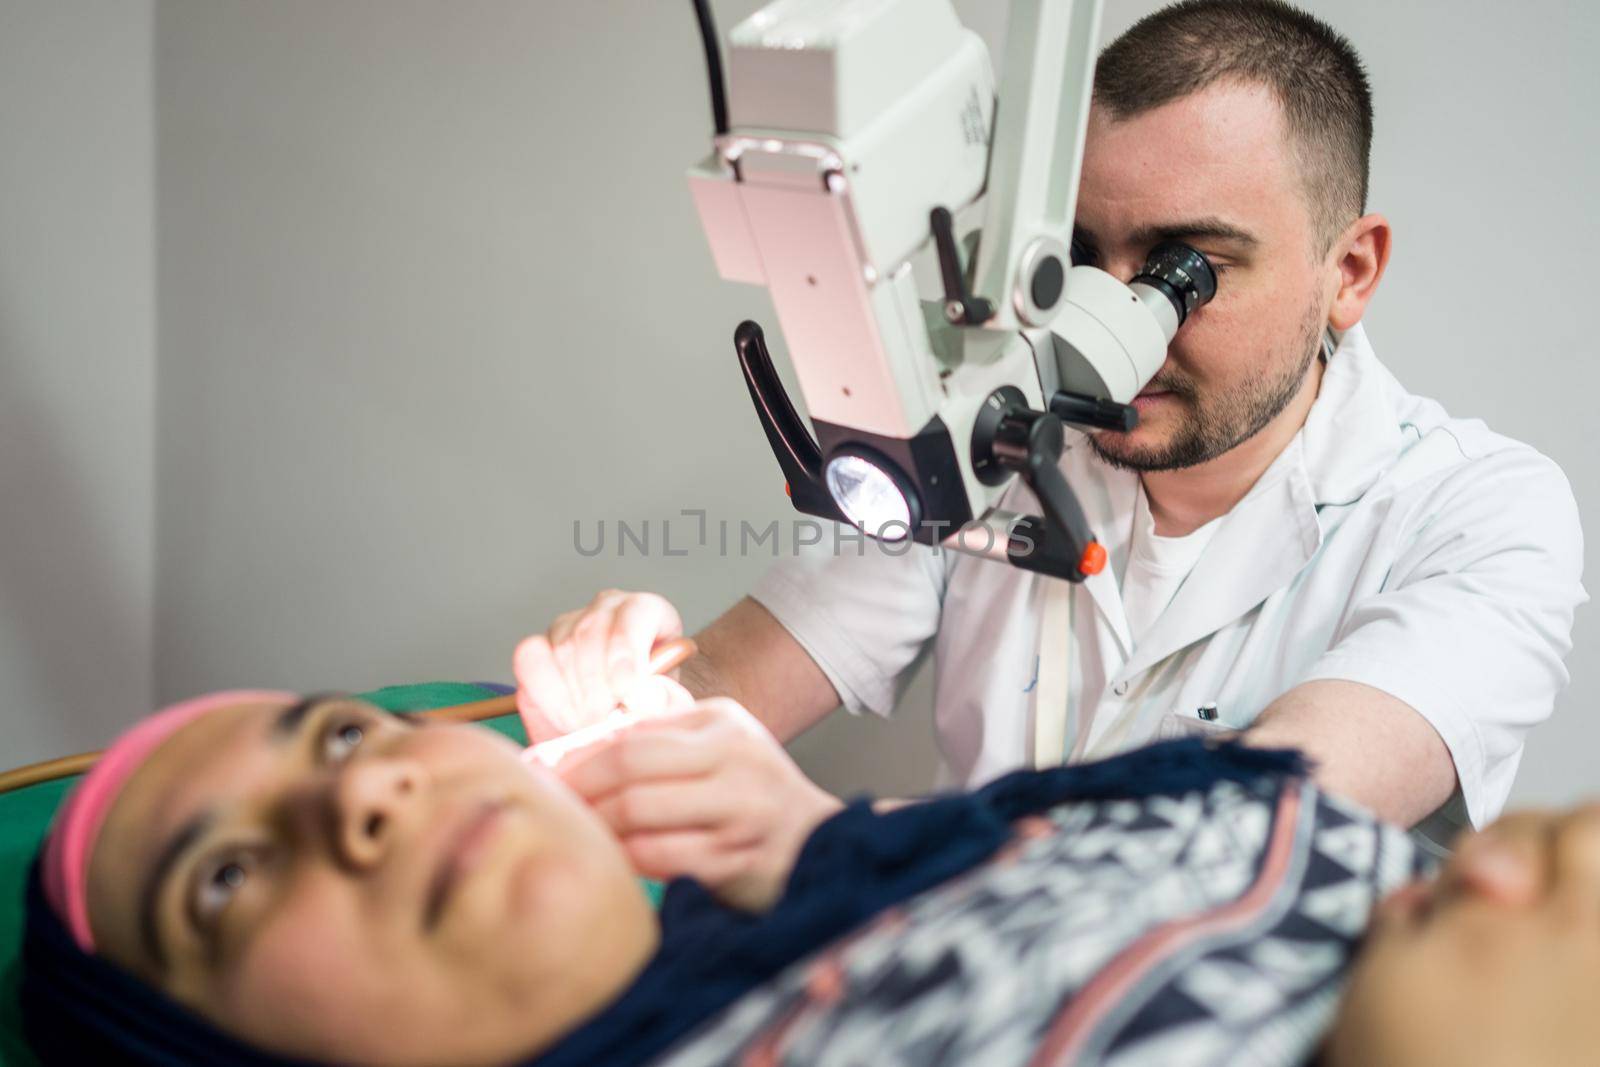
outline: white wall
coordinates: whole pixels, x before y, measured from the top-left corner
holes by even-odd
[[[156,7],[160,354],[159,547],[155,693],[161,700],[225,683],[353,687],[434,677],[502,677],[513,640],[604,586],[655,588],[675,600],[694,627],[746,590],[764,563],[697,547],[681,558],[661,554],[660,521],[675,516],[674,545],[690,530],[681,507],[758,525],[791,515],[733,362],[729,334],[739,318],[773,319],[763,293],[717,281],[682,182],[682,169],[705,149],[709,123],[698,43],[687,4],[616,0],[569,4],[520,0],[162,0]],[[1410,386],[1544,448],[1568,469],[1591,530],[1600,529],[1600,465],[1584,437],[1596,381],[1581,279],[1596,233],[1596,83],[1579,62],[1596,51],[1600,14],[1576,1],[1534,0],[1511,15],[1485,0],[1398,5],[1370,0],[1315,0],[1309,5],[1349,34],[1369,60],[1378,97],[1373,199],[1397,224],[1397,258],[1368,322],[1378,349]],[[923,683],[892,727],[839,718],[798,742],[806,765],[835,787],[913,788],[926,782],[932,753]],[[1600,636],[1581,616],[1571,693],[1532,744],[1518,789],[1524,799],[1564,800],[1590,790]],[[572,522],[652,520],[652,554],[586,558],[572,548]],[[999,50],[1003,5],[965,0],[957,8]],[[1158,5],[1148,0],[1108,0],[1107,37]],[[723,30],[757,6],[755,0],[717,2]]]
[[[0,768],[101,744],[115,728],[148,710],[152,695],[154,302],[151,50],[151,0],[0,0]]]

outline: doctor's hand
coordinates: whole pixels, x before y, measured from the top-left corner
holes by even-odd
[[[556,772],[610,824],[639,874],[657,879],[693,876],[725,903],[751,911],[762,911],[778,899],[803,843],[814,828],[844,805],[805,777],[776,739],[739,704],[727,698],[713,698],[647,718],[564,759]]]
[[[640,684],[647,676],[650,652],[657,642],[683,636],[682,620],[674,607],[660,595],[604,589],[587,607],[558,616],[546,633],[526,638],[514,652],[513,664],[517,685],[517,706],[531,743],[563,735],[605,717],[619,706],[632,707],[632,702],[650,687]]]

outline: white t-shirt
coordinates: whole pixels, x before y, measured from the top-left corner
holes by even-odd
[[[1124,610],[1135,648],[1170,604],[1184,580],[1194,568],[1219,525],[1220,519],[1211,521],[1185,536],[1169,537],[1156,534],[1146,492],[1141,484],[1138,493],[1129,557],[1121,584]]]

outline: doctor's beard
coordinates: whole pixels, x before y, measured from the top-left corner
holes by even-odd
[[[1177,424],[1167,441],[1151,445],[1131,445],[1129,434],[1106,431],[1092,435],[1089,442],[1098,456],[1113,467],[1140,472],[1175,470],[1199,465],[1224,454],[1261,431],[1288,406],[1300,390],[1312,362],[1320,354],[1326,313],[1313,301],[1291,348],[1265,375],[1248,380],[1239,391],[1223,395],[1203,395],[1192,380],[1168,363],[1151,381],[1148,387],[1169,392],[1176,407]]]

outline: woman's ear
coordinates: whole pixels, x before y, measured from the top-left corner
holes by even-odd
[[[1348,330],[1359,322],[1376,291],[1389,260],[1392,242],[1392,231],[1388,220],[1380,214],[1367,214],[1353,222],[1340,237],[1330,255],[1336,287],[1328,315],[1328,324],[1338,331]]]

